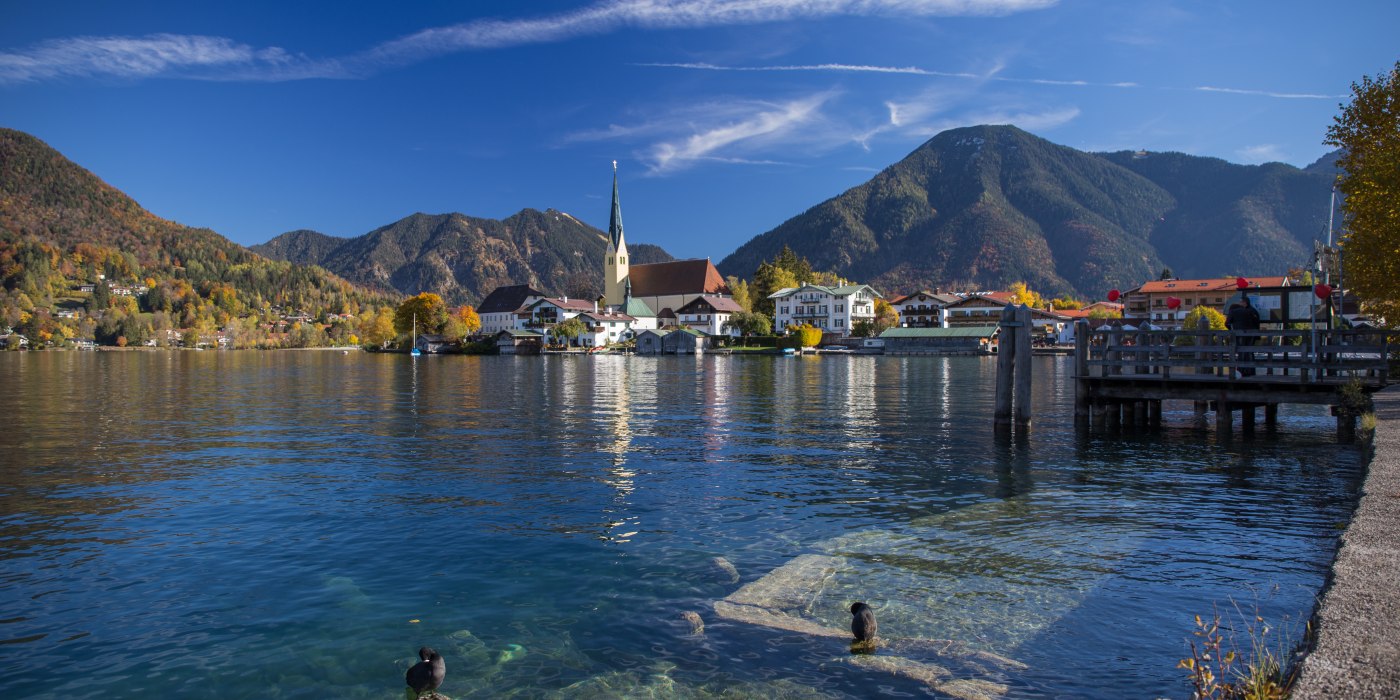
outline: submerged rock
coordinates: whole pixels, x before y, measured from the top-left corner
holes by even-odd
[[[690,626],[690,635],[702,635],[704,632],[704,624],[702,619],[699,614],[693,611],[686,611],[681,614],[681,618]]]
[[[711,564],[717,575],[720,579],[730,583],[737,583],[741,578],[735,566],[725,558],[721,556],[717,556],[711,559]]]
[[[522,658],[528,653],[522,645],[512,643],[507,645],[502,649],[497,652],[495,662],[498,665]]]

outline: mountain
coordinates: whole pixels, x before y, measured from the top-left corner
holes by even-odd
[[[1326,221],[1326,197],[1332,178],[1323,164],[1303,170],[1276,163],[1252,167],[1175,153],[1089,153],[1052,143],[1011,126],[978,126],[942,132],[867,182],[818,205],[746,243],[718,265],[721,272],[750,278],[760,262],[774,258],[784,245],[810,260],[814,269],[829,270],[891,294],[933,287],[999,289],[1021,280],[1039,292],[1095,298],[1111,287],[1128,288],[1157,277],[1165,265],[1181,278],[1245,274],[1279,274],[1308,260],[1312,241]]]
[[[476,218],[457,213],[433,215],[418,213],[355,238],[338,238],[307,230],[289,232],[252,248],[263,255],[304,264],[315,264],[362,285],[410,296],[426,290],[438,293],[451,304],[476,303],[498,286],[525,283],[551,294],[577,294],[577,288],[601,285],[601,262],[606,250],[606,234],[561,211],[525,209],[503,220]],[[660,262],[673,259],[656,245],[639,244],[629,247],[633,264]]]
[[[390,301],[360,288],[319,268],[266,259],[208,229],[189,227],[154,216],[126,195],[31,135],[0,128],[0,298],[0,307],[9,323],[25,317],[35,333],[92,332],[78,321],[66,325],[55,322],[57,306],[87,305],[87,318],[114,323],[123,319],[136,319],[130,327],[152,328],[168,322],[180,327],[225,325],[230,319],[258,317],[274,306],[312,314],[355,312]],[[100,281],[125,288],[149,287],[138,308],[121,303],[108,304],[105,287],[97,303],[73,289]]]

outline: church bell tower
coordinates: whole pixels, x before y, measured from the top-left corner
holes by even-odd
[[[614,306],[626,303],[625,296],[629,273],[628,254],[625,242],[618,190],[617,171],[617,162],[613,161],[614,173],[608,247],[605,254],[603,292],[605,305]]]

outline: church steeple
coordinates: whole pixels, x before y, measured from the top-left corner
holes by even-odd
[[[605,255],[603,290],[605,304],[613,306],[625,304],[626,288],[630,284],[629,275],[628,254],[625,242],[618,189],[617,162],[613,161],[614,173],[608,246]]]
[[[623,233],[623,225],[618,188],[617,169],[617,161],[613,160],[613,166],[614,172],[609,233],[613,249],[619,249],[624,247]]]

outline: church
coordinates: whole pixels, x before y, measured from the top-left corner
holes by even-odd
[[[629,265],[624,233],[618,188],[617,165],[614,160],[614,172],[609,237],[604,263],[603,304],[631,314],[636,302],[643,302],[659,319],[674,318],[680,308],[701,297],[731,297],[732,293],[725,280],[709,259],[691,259],[649,264]]]

